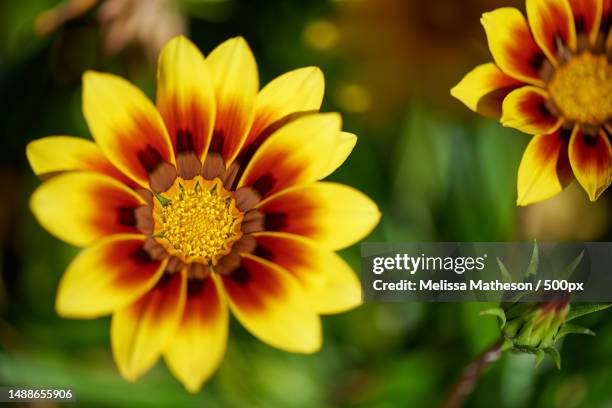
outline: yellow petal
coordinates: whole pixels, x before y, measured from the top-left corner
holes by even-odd
[[[518,9],[505,7],[483,14],[481,21],[487,36],[490,51],[498,67],[506,74],[518,80],[543,87],[544,83],[538,72],[540,63],[544,61],[544,56],[532,37],[529,27],[524,17]]]
[[[170,370],[184,385],[188,391],[193,393],[198,392],[202,385],[214,372],[220,364],[224,356],[227,342],[229,317],[227,306],[222,289],[214,276],[204,280],[196,279],[188,281],[186,304],[182,319],[173,338],[166,349],[164,356]]]
[[[573,178],[567,154],[568,140],[560,131],[553,134],[534,136],[525,150],[518,172],[517,188],[518,192],[517,205],[522,206],[545,200],[561,192]]]
[[[314,311],[299,285],[289,273],[278,266],[259,258],[246,254],[241,256],[242,267],[234,271],[228,276],[222,276],[222,280],[232,312],[246,329],[262,341],[272,346],[286,351],[298,353],[314,353],[320,349],[322,341],[321,326],[319,317]]]
[[[178,36],[169,41],[163,49],[159,57],[158,72],[157,106],[165,122],[176,153],[178,154],[187,151],[195,151],[199,158],[205,157],[210,141],[214,125],[216,104],[212,82],[204,56],[192,42],[183,36]]]
[[[132,181],[115,168],[106,158],[98,146],[93,142],[83,138],[68,136],[51,136],[35,140],[29,143],[26,148],[26,154],[29,162],[35,174],[40,177],[47,177],[61,172],[77,170],[87,170],[99,172],[110,176],[122,182],[131,186],[135,185]]]
[[[502,102],[506,95],[511,91],[523,83],[505,74],[493,63],[487,63],[476,67],[465,76],[451,91],[451,95],[458,99],[466,105],[471,110],[493,118],[500,118]]]
[[[133,382],[153,366],[169,343],[173,339],[184,310],[186,295],[186,284],[185,273],[182,271],[171,275],[165,274],[153,289],[130,305],[115,311],[111,324],[111,342],[114,359],[122,376],[127,380]]]
[[[319,182],[292,187],[285,190],[265,200],[258,205],[258,209],[265,214],[265,230],[284,232],[305,236],[312,239],[325,248],[335,250],[349,246],[357,242],[370,233],[377,224],[381,215],[375,203],[365,195],[357,190],[342,184],[327,182]]]
[[[139,233],[134,214],[135,209],[145,204],[144,200],[131,189],[114,179],[100,173],[86,172],[69,172],[50,179],[37,188],[30,198],[30,207],[33,213],[42,226],[59,239],[76,246],[85,246],[106,235],[121,233]]]
[[[260,256],[282,267],[293,275],[297,280],[317,313],[326,314],[340,313],[352,309],[361,304],[362,296],[360,281],[347,263],[335,253],[321,248],[314,241],[295,235],[276,232],[262,232],[256,234],[257,246]]]
[[[324,75],[318,67],[305,67],[288,72],[274,79],[261,90],[257,97],[254,122],[246,142],[245,147],[259,135],[267,126],[286,116],[298,112],[319,110],[324,94]]]
[[[572,11],[567,0],[526,0],[527,15],[533,36],[536,42],[548,57],[550,61],[556,64],[561,51],[560,46],[568,47],[572,50],[576,50],[576,36]]]
[[[588,194],[591,201],[596,201],[603,192],[609,187],[612,182],[612,147],[609,138],[602,129],[596,136],[587,135],[582,132],[579,127],[576,127],[570,139],[569,152],[569,157],[572,169],[576,178]]]
[[[257,68],[255,59],[246,41],[241,36],[226,41],[213,50],[208,56],[207,62],[215,90],[216,102],[216,121],[210,151],[220,152],[227,165],[235,158],[246,139],[254,118],[255,103],[259,86]]]
[[[119,169],[143,187],[149,188],[149,175],[154,172],[163,161],[175,164],[171,143],[161,116],[149,99],[137,88],[122,78],[109,74],[87,71],[83,77],[83,112],[92,135],[108,159]]]
[[[307,115],[297,119],[283,126],[267,139],[255,154],[246,169],[240,181],[239,186],[253,186],[264,198],[294,184],[316,181],[320,175],[325,173],[333,159],[338,133],[341,127],[341,120],[340,115],[333,113]]]
[[[60,316],[72,318],[94,318],[109,314],[114,310],[130,303],[152,288],[159,279],[165,266],[165,262],[152,260],[142,248],[145,237],[138,235],[118,234],[108,237],[100,241],[93,246],[80,252],[68,267],[59,284],[55,307]]]
[[[357,136],[351,133],[345,132],[338,132],[336,139],[336,144],[333,150],[331,159],[324,171],[316,179],[322,179],[333,173],[337,169],[345,162],[357,143]]]
[[[552,114],[547,107],[548,94],[543,90],[539,88],[531,86],[524,86],[509,93],[507,97],[503,100],[501,123],[507,127],[511,127],[532,135],[543,134],[551,134],[557,130],[563,124],[563,119]]]

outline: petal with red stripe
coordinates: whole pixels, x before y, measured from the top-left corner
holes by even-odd
[[[340,115],[333,113],[307,115],[297,119],[280,128],[258,149],[246,169],[239,183],[239,187],[244,186],[252,186],[259,192],[262,197],[266,197],[292,185],[314,181],[324,174],[333,158],[334,150],[336,146],[341,125]]]
[[[319,350],[322,342],[321,325],[319,317],[314,311],[296,280],[286,271],[274,264],[254,256],[243,254],[241,258],[241,266],[229,275],[221,276],[231,311],[245,328],[262,341],[269,345],[286,351],[300,353],[313,353]]]
[[[604,131],[600,130],[596,136],[588,135],[582,132],[579,127],[576,127],[570,139],[569,152],[569,159],[575,176],[578,181],[586,191],[591,201],[596,201],[612,182],[612,147],[610,141]]]
[[[256,61],[246,41],[241,36],[226,41],[213,50],[206,60],[215,90],[216,102],[216,119],[211,144],[208,150],[220,153],[228,165],[239,152],[247,137],[254,118],[255,106],[259,83]]]
[[[327,182],[318,182],[293,187],[285,190],[273,196],[259,204],[258,208],[265,216],[265,230],[290,233],[304,236],[313,240],[326,249],[335,250],[349,246],[357,242],[370,233],[377,224],[380,218],[380,213],[375,203],[365,195],[357,190],[342,184]]]
[[[526,0],[526,6],[528,19],[534,38],[536,42],[544,52],[552,63],[555,65],[564,52],[563,47],[568,48],[572,51],[576,49],[576,35],[572,11],[568,0]]]
[[[110,177],[99,173],[89,172],[69,172],[53,178],[45,182],[35,190],[30,199],[30,207],[33,213],[42,226],[59,239],[76,246],[85,246],[106,235],[121,233],[139,233],[136,224],[135,209],[145,204],[144,199],[125,185]]]
[[[37,176],[45,178],[65,171],[84,170],[93,171],[108,175],[132,187],[137,186],[134,182],[123,174],[108,161],[96,143],[86,139],[72,136],[49,136],[30,142],[26,148],[26,154],[29,162],[34,172]]]
[[[586,35],[591,45],[595,44],[599,31],[602,14],[603,0],[568,0],[572,11],[577,38],[577,41],[581,35]]]
[[[186,297],[186,279],[184,271],[172,274],[165,273],[153,288],[133,303],[116,311],[113,315],[111,326],[111,343],[114,359],[122,376],[127,380],[133,382],[152,367],[160,357],[163,351],[174,337],[177,328],[183,314]]]
[[[463,78],[451,91],[451,95],[458,99],[474,112],[478,112],[485,116],[497,119],[501,116],[502,106],[503,99],[513,90],[522,85],[524,83],[505,74],[493,63],[487,63],[476,67]]]
[[[176,155],[185,152],[194,152],[201,159],[206,155],[215,121],[215,101],[214,90],[207,65],[203,55],[191,41],[183,36],[178,36],[169,41],[163,49],[159,57],[158,72],[157,106],[166,124]]]
[[[537,135],[532,138],[524,153],[518,172],[517,188],[518,194],[517,205],[522,206],[545,200],[561,192],[572,179],[572,172],[568,157],[568,137],[561,130],[549,135]]]
[[[88,71],[83,75],[83,112],[92,135],[108,159],[119,169],[143,187],[148,188],[150,175],[164,162],[175,164],[171,143],[163,121],[157,109],[142,91],[122,78],[110,74]]]
[[[143,248],[144,236],[121,234],[111,236],[101,240],[93,246],[82,251],[74,258],[61,279],[58,290],[55,306],[59,315],[71,318],[94,318],[109,314],[114,310],[130,303],[151,289],[160,278],[165,266],[165,261],[153,260]]]
[[[511,127],[532,135],[543,134],[550,134],[556,131],[563,124],[563,119],[551,113],[547,106],[548,96],[547,92],[539,88],[531,86],[525,86],[511,92],[504,100],[502,107],[502,112],[501,123],[507,127]]]
[[[199,279],[188,280],[186,302],[182,318],[174,336],[165,351],[164,357],[171,371],[184,385],[189,392],[197,392],[205,381],[213,374],[220,364],[224,356],[227,342],[229,317],[227,306],[219,283],[212,276],[203,280]]]
[[[260,257],[281,266],[296,278],[317,313],[326,314],[340,313],[354,308],[362,303],[362,292],[359,280],[348,264],[339,256],[333,252],[321,248],[314,242],[306,238],[291,234],[275,232],[262,232],[256,234],[257,246],[255,254]]]
[[[518,80],[535,85],[543,86],[544,84],[539,71],[545,61],[545,56],[534,40],[526,20],[520,11],[514,8],[500,8],[482,15],[481,21],[487,36],[490,51],[498,67],[506,74]]]

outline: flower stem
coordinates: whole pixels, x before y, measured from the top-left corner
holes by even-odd
[[[440,407],[441,408],[457,408],[462,407],[466,399],[473,391],[486,367],[499,359],[503,351],[503,340],[499,340],[479,355],[469,364],[465,367],[461,375],[450,390]]]

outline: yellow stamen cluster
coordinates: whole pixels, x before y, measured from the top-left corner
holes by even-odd
[[[584,124],[597,125],[603,124],[612,117],[612,68],[605,55],[594,55],[586,52],[573,59],[558,68],[548,86],[552,98],[566,119]]]
[[[225,190],[219,181],[207,181],[199,176],[194,179],[187,181],[179,178],[167,192],[156,196],[155,207],[153,212],[155,221],[155,236],[170,253],[178,257],[185,262],[197,261],[209,264],[215,264],[219,257],[230,252],[232,243],[241,237],[240,226],[243,215],[235,206],[235,202],[231,194]]]

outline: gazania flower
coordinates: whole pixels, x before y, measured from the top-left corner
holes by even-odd
[[[174,38],[166,45],[159,57],[157,107],[140,91],[121,77],[90,71],[83,76],[83,112],[95,142],[60,135],[31,142],[26,152],[36,174],[49,178],[33,194],[30,207],[41,224],[53,235],[71,244],[86,247],[71,263],[60,283],[56,301],[57,312],[64,317],[89,318],[112,314],[111,339],[114,358],[122,376],[133,382],[163,356],[174,375],[192,392],[197,391],[222,360],[228,333],[228,307],[247,330],[267,344],[290,352],[309,353],[319,350],[322,341],[319,315],[346,311],[361,303],[360,285],[353,271],[334,251],[357,242],[372,230],[380,218],[376,205],[362,193],[341,184],[319,181],[335,170],[350,154],[357,137],[341,131],[341,117],[334,113],[318,113],[325,85],[319,68],[296,69],[277,78],[259,91],[257,65],[244,39],[234,38],[220,45],[205,59],[196,47],[184,37]]]
[[[495,62],[481,65],[469,73],[451,92],[471,109],[486,115],[497,116],[501,113],[501,124],[534,135],[525,152],[518,172],[518,205],[525,205],[548,198],[560,192],[571,180],[573,175],[586,191],[591,201],[595,201],[612,182],[612,53],[612,37],[609,32],[612,22],[612,0],[526,0],[528,21],[516,8],[501,8],[484,14],[481,20],[486,32],[491,53]]]

